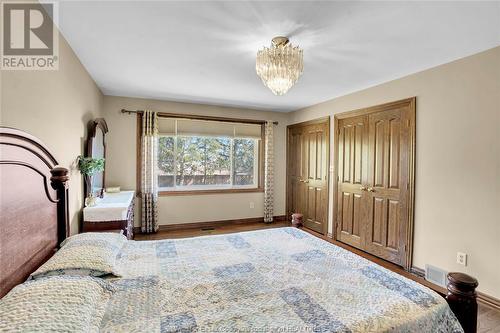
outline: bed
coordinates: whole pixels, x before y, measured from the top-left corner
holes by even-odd
[[[232,332],[236,331],[281,332],[474,332],[477,313],[474,284],[467,276],[456,275],[450,280],[446,298],[421,285],[341,248],[295,228],[280,228],[232,234],[160,241],[128,241],[118,234],[82,234],[68,238],[67,170],[57,166],[57,161],[39,140],[19,130],[0,128],[2,194],[0,231],[2,272],[0,277],[1,287],[0,314],[0,332],[17,323],[26,330],[128,332]],[[109,266],[84,271],[78,268],[105,258],[111,259]],[[69,270],[58,269],[61,260],[69,260]],[[94,274],[101,269],[107,274]],[[17,192],[30,196],[26,199]],[[53,254],[62,243],[61,250]]]

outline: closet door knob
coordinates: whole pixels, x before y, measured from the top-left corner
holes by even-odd
[[[367,190],[369,192],[375,192],[375,191],[372,187],[368,187]]]
[[[367,187],[363,186],[361,186],[360,189],[362,191],[366,191],[367,189]]]

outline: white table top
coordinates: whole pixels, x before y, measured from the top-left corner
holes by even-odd
[[[90,207],[86,207],[83,209],[84,221],[93,222],[126,220],[128,208],[135,195],[135,191],[123,191],[115,193],[105,193],[103,198],[98,198],[95,206]]]

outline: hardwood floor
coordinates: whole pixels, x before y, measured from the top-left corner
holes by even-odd
[[[180,230],[164,231],[161,230],[154,234],[135,234],[135,240],[154,240],[165,239],[184,238],[208,235],[214,235],[256,230],[261,229],[276,228],[289,226],[288,222],[284,221],[282,222],[276,222],[268,224],[266,223],[250,223],[230,225],[216,226],[208,228],[184,229]]]
[[[480,305],[479,304],[478,319],[478,333],[500,333],[500,311]]]
[[[214,235],[256,230],[261,229],[276,228],[289,226],[289,222],[277,222],[269,224],[263,223],[251,223],[219,226],[208,228],[188,229],[169,231],[160,231],[154,234],[136,234],[135,240],[155,240],[166,239],[185,238],[208,235]],[[311,234],[366,258],[384,267],[435,290],[437,292],[443,294],[446,292],[444,288],[438,287],[422,278],[408,272],[396,265],[334,240],[308,229],[303,229]],[[488,307],[480,304],[478,316],[478,333],[500,333],[500,311]]]

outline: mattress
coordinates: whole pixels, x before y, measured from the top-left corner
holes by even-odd
[[[118,259],[121,278],[112,280],[116,289],[107,306],[101,325],[102,332],[204,332],[393,332],[464,332],[444,299],[433,291],[350,252],[295,228],[277,228],[242,233],[160,241],[128,241]]]

